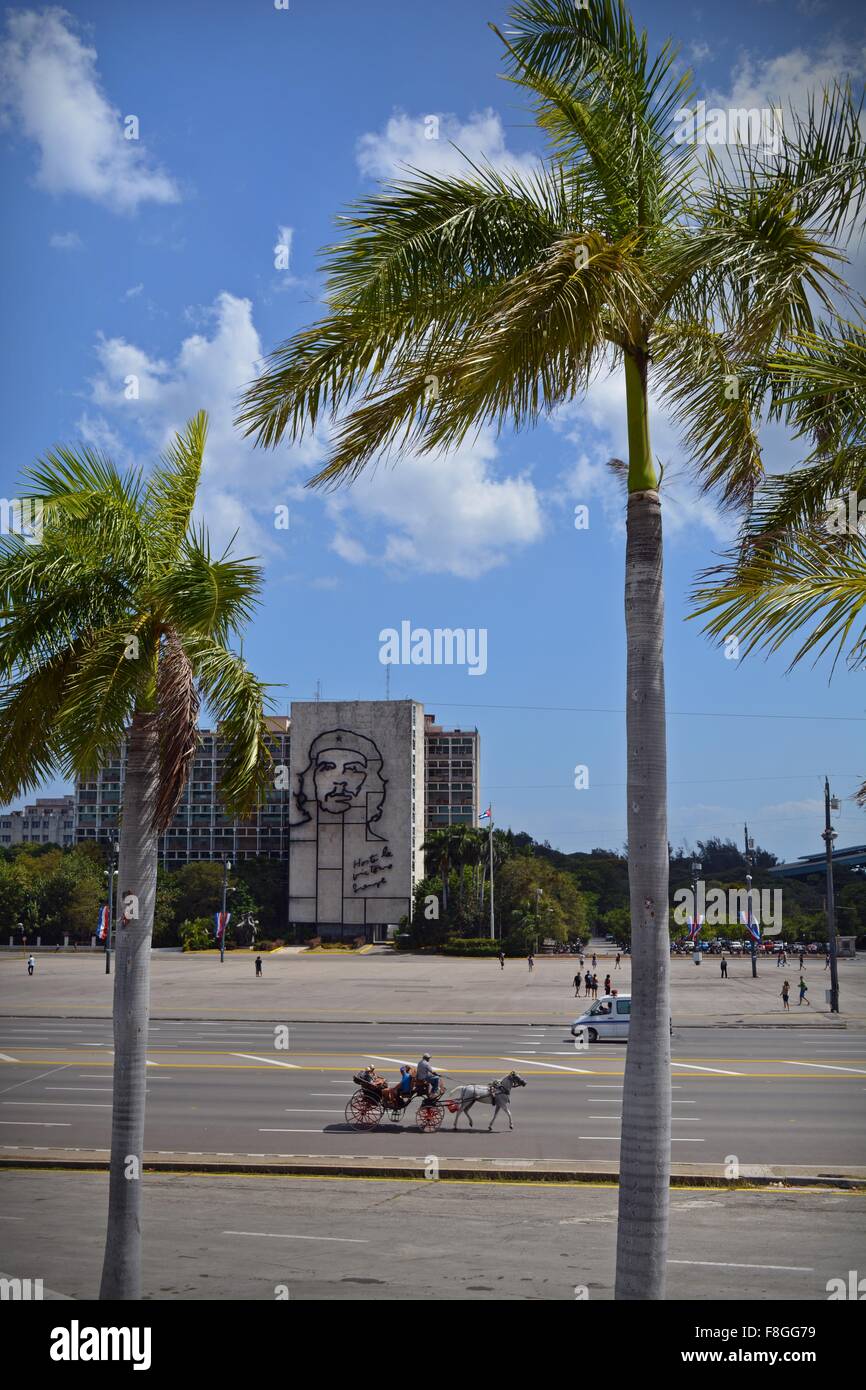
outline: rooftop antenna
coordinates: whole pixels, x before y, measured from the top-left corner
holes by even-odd
[[[321,691],[321,681],[317,680],[316,684],[315,699],[316,703],[320,701]]]

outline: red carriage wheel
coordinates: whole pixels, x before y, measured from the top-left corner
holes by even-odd
[[[383,1106],[381,1102],[366,1095],[360,1089],[350,1097],[345,1109],[345,1120],[356,1129],[369,1129],[375,1127],[382,1118]]]
[[[424,1132],[432,1132],[439,1129],[442,1123],[444,1115],[444,1106],[440,1104],[425,1104],[418,1108],[418,1126]]]

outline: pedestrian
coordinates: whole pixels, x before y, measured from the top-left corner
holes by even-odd
[[[615,959],[615,969],[621,968],[621,953],[617,951]]]
[[[830,967],[830,957],[828,949],[825,959],[825,964],[824,968],[827,969]]]
[[[27,967],[28,975],[31,976],[34,974],[35,964],[35,959],[31,952],[27,960]]]
[[[784,1010],[789,1010],[789,990],[790,988],[789,981],[785,978],[780,995],[783,1001]]]
[[[595,973],[597,965],[597,958],[595,953],[593,953],[591,960],[592,969]]]
[[[720,975],[722,979],[727,979],[728,975],[727,968],[727,960],[723,957],[720,962]]]
[[[527,959],[528,967],[530,974],[534,968],[534,958],[532,953],[530,952]]]
[[[504,970],[505,958],[504,950],[500,950],[499,955],[499,961],[501,970]]]
[[[801,973],[804,968],[804,954],[803,950],[800,950],[799,955],[799,966]]]
[[[262,977],[262,960],[260,956],[257,956],[255,963],[255,971],[256,977]]]
[[[806,998],[807,986],[803,976],[801,974],[799,982],[799,994],[798,1007],[804,1002],[810,1007],[810,1001]]]
[[[585,958],[583,953],[580,953],[579,964],[581,972],[583,972],[585,964]]]
[[[777,955],[777,967],[784,965],[784,952],[780,949]]]
[[[592,974],[587,970],[584,977],[585,989],[586,998],[590,996],[592,988]]]
[[[593,974],[592,979],[592,995],[595,1000],[598,996],[598,978],[597,974]]]
[[[581,976],[579,973],[574,976],[573,982],[575,991],[575,997],[579,997],[580,992],[581,980]]]
[[[611,987],[611,977],[609,973],[605,976],[604,987],[604,992],[605,996],[610,995]]]

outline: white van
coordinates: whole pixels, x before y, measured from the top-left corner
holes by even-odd
[[[572,1035],[576,1036],[580,1030],[584,1031],[589,1042],[612,1039],[628,1040],[631,1003],[631,994],[617,994],[603,997],[594,1002],[589,1009],[575,1020],[571,1028]]]

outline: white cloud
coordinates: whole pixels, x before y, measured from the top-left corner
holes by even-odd
[[[139,283],[126,290],[122,298],[125,300],[130,300],[139,296],[140,296],[144,289],[144,283]]]
[[[487,162],[502,170],[513,168],[526,175],[539,167],[536,158],[528,154],[514,154],[508,151],[501,116],[490,107],[483,111],[472,113],[464,123],[455,115],[447,113],[411,116],[402,111],[395,111],[382,132],[367,132],[358,139],[356,150],[357,162],[362,173],[371,177],[389,179],[407,177],[407,166],[441,174],[471,176],[473,172],[464,155],[477,164]],[[436,131],[436,138],[429,138],[427,133]]]
[[[486,433],[440,456],[410,455],[393,469],[383,466],[353,482],[352,488],[329,499],[328,506],[339,527],[331,548],[349,563],[377,563],[403,571],[449,573],[462,578],[474,578],[505,562],[512,549],[539,541],[543,531],[541,504],[536,488],[527,476],[497,479],[494,467],[497,451],[490,434]],[[381,549],[374,555],[366,532],[378,532],[384,527]],[[363,541],[351,532],[360,526],[364,532]]]
[[[59,7],[8,12],[7,33],[0,47],[0,88],[5,91],[1,107],[7,120],[39,148],[39,164],[35,178],[37,186],[53,194],[75,194],[99,202],[118,212],[134,212],[141,202],[178,202],[179,190],[169,175],[152,163],[140,141],[123,138],[122,113],[110,103],[102,90],[96,65],[97,51],[84,45],[73,30],[74,18]]]
[[[65,233],[56,233],[52,234],[49,240],[49,244],[53,249],[66,250],[77,250],[83,247],[82,241],[78,233],[74,231],[70,231]]]
[[[96,347],[99,371],[91,383],[92,399],[111,419],[89,423],[91,430],[126,425],[138,432],[147,450],[142,462],[151,460],[198,409],[209,411],[209,433],[199,508],[217,543],[224,543],[236,529],[240,531],[238,544],[247,551],[279,553],[280,539],[288,533],[273,529],[274,508],[304,493],[295,475],[301,469],[304,478],[319,465],[323,449],[314,437],[296,447],[275,452],[256,450],[235,428],[233,420],[240,391],[252,379],[263,348],[253,321],[251,301],[222,292],[206,315],[207,328],[184,339],[173,361],[157,357],[122,338],[99,337]],[[137,386],[138,399],[127,399],[127,391]]]
[[[799,112],[805,111],[808,95],[848,75],[853,79],[862,78],[866,72],[866,45],[850,46],[836,40],[827,43],[821,51],[794,49],[770,59],[759,59],[745,52],[731,74],[729,91],[713,91],[708,98],[708,105],[737,108],[762,107],[771,102],[789,103]]]

